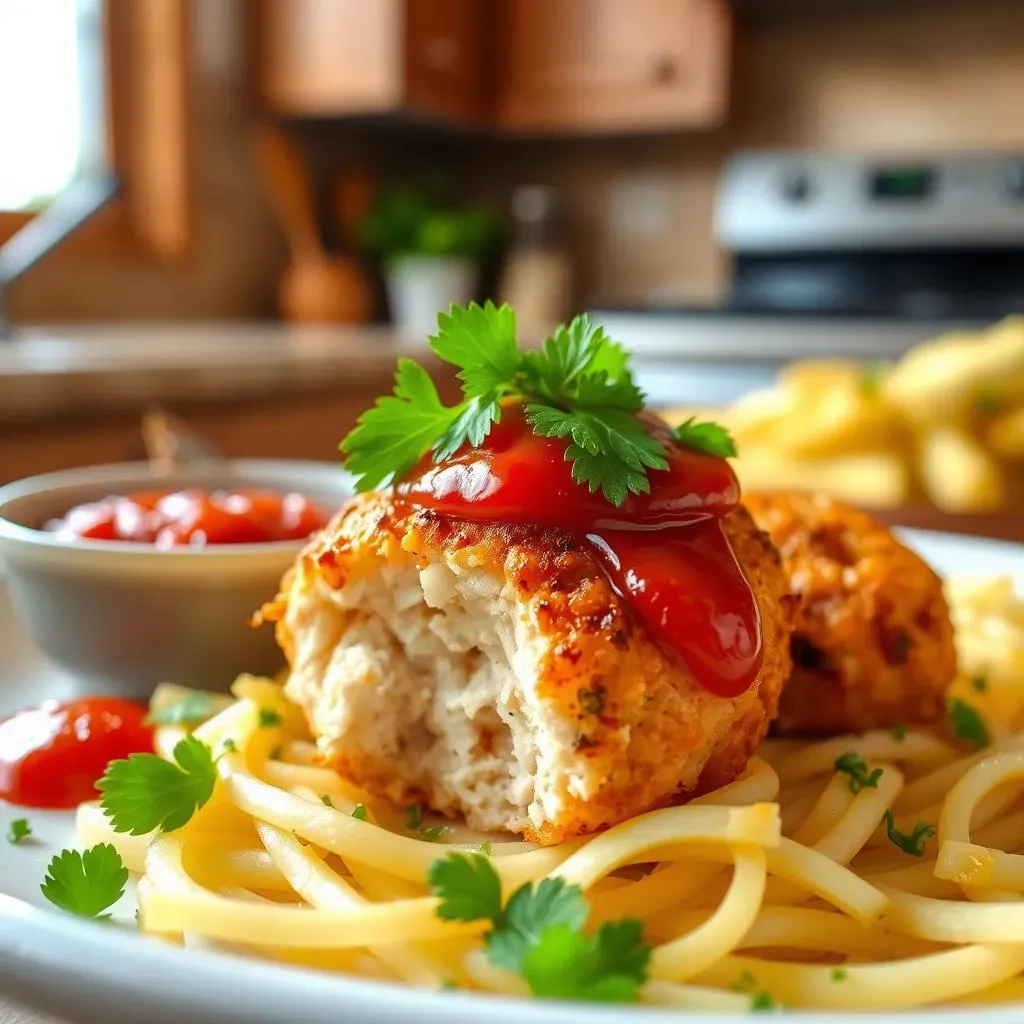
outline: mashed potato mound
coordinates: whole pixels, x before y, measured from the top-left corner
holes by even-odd
[[[325,761],[370,791],[400,803],[420,802],[482,830],[508,830],[545,845],[614,824],[652,808],[729,782],[742,772],[775,714],[782,686],[790,670],[789,641],[795,608],[774,547],[742,508],[726,520],[726,531],[758,599],[765,645],[764,665],[756,684],[738,699],[719,698],[701,687],[678,657],[650,639],[626,602],[614,592],[591,553],[562,531],[536,527],[454,521],[431,511],[398,508],[387,495],[373,494],[355,498],[304,551],[263,618],[277,619],[277,635],[291,665],[287,695],[304,709]]]

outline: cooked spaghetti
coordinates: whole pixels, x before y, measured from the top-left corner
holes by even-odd
[[[950,587],[962,671],[951,695],[954,726],[968,709],[971,728],[945,733],[898,729],[813,741],[769,740],[737,781],[684,805],[653,811],[595,835],[544,848],[477,834],[450,822],[427,827],[319,765],[301,717],[273,681],[242,676],[233,687],[237,700],[195,729],[195,736],[222,753],[214,795],[183,829],[154,837],[117,834],[96,803],[80,807],[77,826],[83,843],[111,842],[139,880],[140,928],[173,941],[211,940],[264,957],[432,988],[451,987],[507,994],[527,994],[522,978],[495,965],[482,951],[486,923],[443,920],[426,882],[430,865],[453,850],[473,852],[483,840],[506,895],[524,883],[555,877],[583,888],[589,909],[588,930],[624,917],[639,918],[653,948],[638,999],[647,1004],[725,1010],[769,1005],[845,1009],[895,1009],[927,1004],[1024,1000],[1024,778],[1024,724],[1024,607],[1008,581]],[[157,732],[157,750],[166,758],[186,731],[171,725]],[[155,694],[156,705],[181,695],[176,687]]]

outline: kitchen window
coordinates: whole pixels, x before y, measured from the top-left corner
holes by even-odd
[[[55,258],[145,256],[174,260],[185,252],[188,239],[187,86],[188,0],[1,0],[0,15],[0,244],[73,183],[108,168],[121,184],[118,197],[83,226],[61,248]]]

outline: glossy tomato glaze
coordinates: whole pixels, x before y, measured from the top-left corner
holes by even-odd
[[[92,697],[62,703],[51,701],[24,710],[0,722],[0,798],[16,804],[36,808],[70,809],[97,796],[95,784],[103,774],[109,762],[136,753],[153,751],[152,729],[145,722],[147,707],[130,701],[108,697]]]
[[[649,472],[651,491],[646,495],[630,495],[620,509],[573,481],[570,463],[565,460],[567,441],[537,437],[525,422],[519,407],[507,407],[481,449],[466,448],[438,465],[423,463],[395,488],[410,505],[434,509],[450,516],[479,521],[517,521],[570,530],[594,550],[615,589],[629,600],[650,633],[675,650],[706,689],[721,696],[736,697],[751,686],[762,667],[761,623],[755,598],[724,533],[721,520],[738,506],[741,490],[727,461],[675,443],[661,421],[648,420],[648,428],[668,445],[669,470]]]
[[[164,491],[142,492],[125,496],[111,496],[99,502],[84,504],[71,509],[63,518],[47,524],[46,529],[60,537],[71,539],[112,540],[150,543],[160,548],[256,543],[303,539],[326,524],[326,516],[302,494],[259,491],[206,491],[193,489],[173,492]]]

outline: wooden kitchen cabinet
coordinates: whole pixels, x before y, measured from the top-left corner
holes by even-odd
[[[487,37],[480,25],[487,15],[488,3],[476,0],[258,0],[256,30],[257,79],[264,103],[282,114],[334,116],[389,113],[402,110],[473,122],[489,109],[489,90],[481,85],[484,62],[478,41]]]
[[[433,115],[452,122],[487,123],[508,132],[573,134],[704,127],[719,122],[725,113],[728,87],[729,26],[725,0],[257,0],[257,78],[263,100],[270,108],[286,115],[333,116],[409,112]]]
[[[725,114],[728,85],[729,21],[723,0],[506,0],[506,46],[504,75],[496,106],[498,124],[512,130],[555,132],[590,132],[705,126],[718,123]]]

